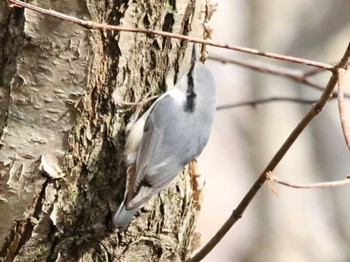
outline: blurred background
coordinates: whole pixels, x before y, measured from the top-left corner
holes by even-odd
[[[324,261],[341,262],[350,261],[350,186],[326,189],[293,189],[274,184],[274,189],[278,192],[279,197],[273,194],[266,183],[241,218],[219,244],[203,261],[209,262],[214,261],[253,261],[285,262]],[[311,106],[285,102],[275,102],[254,107],[246,106],[217,112],[211,137],[208,145],[199,159],[199,170],[206,182],[202,207],[197,229],[202,235],[201,242],[202,246],[211,238],[226,220],[293,129]],[[218,9],[211,22],[213,29],[213,40],[327,63],[336,63],[342,56],[350,39],[350,1],[344,0],[303,1],[253,0],[249,1],[231,0],[219,0]],[[342,136],[336,100],[328,103],[323,111],[310,124],[275,170],[274,175],[289,182],[304,184],[325,181],[341,180],[350,174],[350,154]],[[218,105],[227,104],[261,98],[282,96],[310,99],[318,99],[320,92],[309,87],[280,77],[263,74],[233,65],[219,63],[208,59],[207,63],[215,77],[218,95]],[[308,67],[211,47],[209,54],[242,59],[249,61],[259,61],[273,65],[302,70],[312,69]],[[330,76],[327,72],[318,75],[312,79],[325,86]],[[346,100],[348,111],[350,110],[350,100]],[[349,85],[346,92],[350,93]]]

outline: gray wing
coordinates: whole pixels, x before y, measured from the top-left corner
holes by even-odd
[[[134,208],[143,204],[152,196],[157,193],[169,183],[182,169],[187,163],[197,157],[205,145],[209,134],[202,137],[198,135],[195,128],[198,124],[192,114],[184,112],[182,105],[174,101],[172,97],[168,95],[157,102],[145,123],[144,132],[136,164],[135,181],[128,199],[127,208]]]

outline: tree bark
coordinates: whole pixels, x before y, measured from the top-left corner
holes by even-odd
[[[0,176],[0,257],[3,261],[138,261],[184,261],[193,251],[194,222],[200,206],[194,177],[195,169],[189,167],[166,189],[148,203],[134,219],[126,232],[119,234],[114,231],[111,223],[112,217],[122,199],[125,188],[125,167],[123,161],[123,151],[125,140],[125,127],[136,108],[131,106],[118,106],[113,103],[112,94],[126,101],[142,100],[147,93],[158,94],[165,91],[167,84],[173,85],[188,65],[189,58],[184,60],[187,42],[151,35],[111,31],[99,31],[87,30],[77,25],[15,7],[9,7],[5,0],[0,5],[0,47],[1,51],[0,64],[0,125],[1,129]],[[77,17],[105,23],[155,29],[200,37],[204,36],[204,22],[209,18],[203,1],[180,0],[176,1],[78,1],[34,1],[29,3]]]

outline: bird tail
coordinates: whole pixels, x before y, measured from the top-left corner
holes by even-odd
[[[122,232],[125,231],[128,226],[136,213],[139,209],[140,208],[139,206],[131,209],[127,209],[125,203],[126,199],[125,198],[119,207],[113,218],[113,223],[115,227],[116,227],[118,232]]]

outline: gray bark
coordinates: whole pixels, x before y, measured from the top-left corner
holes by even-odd
[[[1,147],[0,156],[0,257],[3,261],[137,261],[182,261],[190,255],[193,248],[194,223],[199,206],[193,175],[195,170],[188,168],[165,190],[146,205],[133,221],[126,233],[118,234],[112,228],[111,219],[123,196],[125,184],[125,168],[122,157],[125,138],[125,127],[135,107],[117,107],[112,100],[112,92],[125,101],[142,100],[146,93],[157,94],[166,91],[166,85],[174,83],[188,63],[185,54],[187,43],[157,36],[119,32],[86,30],[80,26],[29,11],[10,7],[3,0],[0,4],[0,47],[1,51],[0,64],[1,89],[0,106]],[[31,1],[31,4],[55,10],[69,15],[105,23],[155,29],[203,37],[203,21],[207,18],[201,3],[187,0],[135,2],[121,1],[84,1],[66,1]]]

